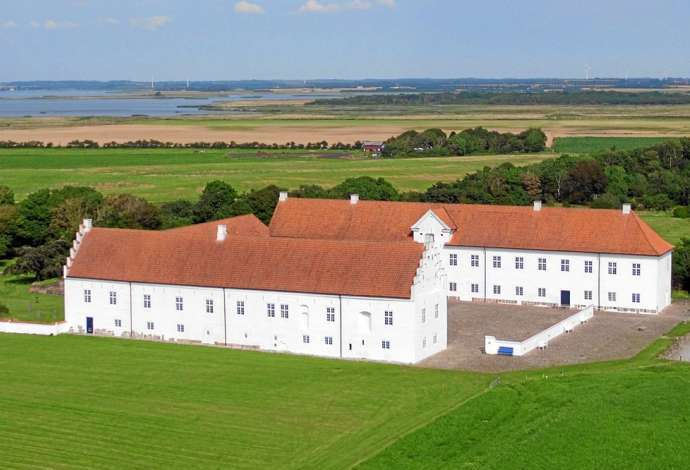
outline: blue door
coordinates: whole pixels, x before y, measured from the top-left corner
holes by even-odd
[[[561,291],[561,306],[565,306],[569,307],[570,305],[570,291]]]
[[[91,317],[87,317],[86,320],[86,328],[87,334],[93,334],[93,318]]]

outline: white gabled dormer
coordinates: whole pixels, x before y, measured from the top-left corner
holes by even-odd
[[[434,209],[429,209],[411,228],[414,240],[419,243],[431,243],[434,247],[442,248],[445,244],[449,242],[456,228],[450,226],[436,213]]]

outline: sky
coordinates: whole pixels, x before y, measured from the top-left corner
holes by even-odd
[[[690,77],[690,1],[681,0],[227,0],[0,0],[0,81],[31,80],[185,80],[423,78],[543,78],[583,78],[588,67],[593,77]]]

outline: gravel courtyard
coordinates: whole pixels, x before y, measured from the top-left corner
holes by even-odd
[[[686,303],[676,303],[657,316],[652,316],[596,311],[593,319],[570,334],[565,334],[552,341],[546,350],[535,350],[522,357],[491,356],[483,353],[484,337],[488,335],[501,339],[521,341],[575,313],[577,311],[546,308],[491,304],[450,302],[448,309],[448,349],[420,363],[422,367],[460,369],[484,372],[497,372],[626,358],[635,355],[650,343],[681,321],[690,319],[690,305]]]

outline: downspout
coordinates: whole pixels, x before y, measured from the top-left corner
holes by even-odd
[[[222,291],[223,295],[223,303],[224,323],[224,344],[227,348],[227,322],[226,301],[226,290],[224,287]]]
[[[344,357],[343,356],[343,336],[342,315],[342,295],[339,295],[339,327],[340,331],[339,338],[340,358]]]
[[[129,300],[130,320],[130,338],[134,337],[133,336],[133,308],[132,287],[132,282],[129,282]]]
[[[598,276],[597,282],[598,288],[597,305],[598,303],[597,309],[601,311],[601,263],[600,258],[601,260],[601,254],[599,253],[597,254],[598,258]]]
[[[486,253],[486,249],[484,246],[483,251],[483,269],[484,273],[483,292],[484,293],[483,298],[484,302],[488,301],[487,300],[487,268]]]

